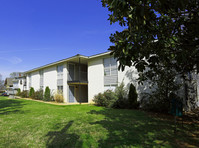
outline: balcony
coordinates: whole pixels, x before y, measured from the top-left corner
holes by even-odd
[[[68,69],[68,84],[83,84],[87,85],[88,84],[87,73],[87,66],[85,65],[81,65],[80,67],[77,65],[73,64],[69,64]]]

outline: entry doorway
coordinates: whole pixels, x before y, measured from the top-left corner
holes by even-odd
[[[74,94],[75,90],[74,86],[69,86],[69,103],[73,103],[76,102],[75,99],[75,95]]]

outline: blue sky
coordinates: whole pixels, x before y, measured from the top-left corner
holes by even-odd
[[[107,19],[109,13],[107,8],[103,8],[100,0],[1,0],[0,7],[0,72],[3,76],[3,78],[7,77],[11,72],[28,70],[62,59],[78,54],[89,55],[87,56],[107,51],[107,50],[111,44],[109,40],[110,34],[115,32],[116,30],[121,31],[121,27],[117,24],[110,25],[110,23]]]

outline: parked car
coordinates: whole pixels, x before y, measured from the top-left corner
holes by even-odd
[[[2,96],[8,96],[7,92],[5,92],[0,95]]]

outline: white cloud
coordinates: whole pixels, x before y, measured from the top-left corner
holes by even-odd
[[[21,58],[14,56],[15,57],[3,58],[5,57],[0,57],[0,60],[3,60],[8,62],[12,64],[18,64],[22,62],[23,60]]]

